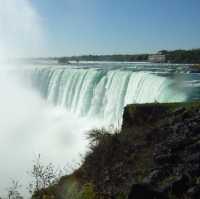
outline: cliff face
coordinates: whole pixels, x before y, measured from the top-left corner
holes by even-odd
[[[200,198],[200,110],[199,103],[193,103],[187,104],[171,104],[137,105],[135,106],[131,105],[125,108],[123,130],[131,132],[134,131],[135,125],[138,132],[140,131],[145,137],[145,146],[151,150],[148,157],[151,165],[144,168],[148,171],[145,177],[141,180],[140,184],[141,194],[138,190],[138,185],[133,186],[130,198],[135,198],[135,196],[141,197],[145,190],[155,192],[154,198],[172,197],[179,198]]]
[[[91,142],[90,152],[86,156],[81,168],[69,177],[62,178],[61,183],[54,185],[53,192],[50,194],[52,198],[69,198],[74,199],[69,194],[69,179],[73,177],[77,185],[75,192],[82,193],[74,198],[84,198],[80,195],[85,192],[85,185],[90,194],[85,195],[85,199],[106,198],[124,199],[127,198],[131,199],[156,198],[181,198],[196,199],[200,198],[200,103],[176,103],[174,104],[154,104],[132,105],[127,106],[124,111],[122,130],[111,134],[105,130],[95,130],[90,134]],[[48,189],[44,192],[48,196]],[[64,194],[63,189],[68,190]],[[41,194],[38,198],[44,198]]]

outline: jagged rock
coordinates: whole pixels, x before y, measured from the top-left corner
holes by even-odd
[[[173,114],[176,115],[182,114],[186,109],[184,108],[186,107],[180,107],[174,110],[176,111],[173,111]]]
[[[199,163],[200,161],[200,152],[195,153],[191,154],[186,158],[187,163],[188,162],[193,163]]]
[[[199,151],[200,151],[200,142],[196,142],[198,143],[195,143],[191,145],[187,148],[189,152],[193,153]],[[199,130],[199,132],[200,132],[200,131]]]
[[[193,177],[200,177],[200,162],[198,163],[192,164],[188,166],[189,174]]]
[[[109,199],[111,195],[117,196],[117,194],[122,193],[127,197],[129,193],[129,199],[165,199],[170,193],[176,197],[181,199],[188,195],[189,199],[200,199],[199,190],[199,185],[195,185],[197,179],[200,175],[200,103],[188,104],[154,104],[150,104],[130,105],[125,108],[123,119],[122,131],[116,134],[107,136],[91,148],[91,152],[87,154],[83,164],[78,173],[81,184],[92,182],[96,192],[108,196],[103,198]]]
[[[149,184],[153,185],[160,180],[166,175],[165,170],[164,172],[161,170],[155,170],[153,171],[147,176],[143,179],[143,183],[145,184]]]
[[[184,175],[181,176],[177,177],[176,176],[175,180],[173,180],[165,185],[164,187],[163,185],[163,190],[166,194],[169,193],[178,197],[181,197],[188,189],[190,185],[190,180],[188,176]]]
[[[177,156],[175,155],[173,155],[169,153],[170,154],[159,154],[154,157],[154,161],[158,164],[166,164],[175,163],[177,160]]]
[[[128,199],[168,199],[168,197],[164,194],[158,190],[155,190],[154,188],[147,184],[136,184],[131,187],[131,190],[128,196]]]
[[[187,194],[190,199],[199,199],[200,197],[200,187],[198,184],[197,186],[191,187],[187,192]]]

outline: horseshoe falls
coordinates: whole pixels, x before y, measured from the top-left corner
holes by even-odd
[[[59,167],[68,164],[73,168],[81,161],[80,154],[84,155],[88,149],[87,131],[96,128],[115,126],[120,128],[124,106],[131,103],[170,102],[200,100],[200,75],[189,70],[187,66],[181,65],[147,64],[127,63],[83,63],[68,65],[60,65],[49,61],[46,63],[40,62],[38,63],[25,63],[12,66],[2,66],[0,69],[0,79],[1,101],[0,105],[1,115],[0,124],[1,130],[0,151],[0,155],[4,160],[1,164],[0,174],[1,178],[0,192],[9,186],[10,178],[20,179],[25,176],[23,182],[26,186],[29,181],[29,177],[25,173],[32,168],[32,161],[35,157],[35,154],[41,154],[44,158],[46,163],[53,162]]]
[[[121,121],[124,106],[131,103],[140,103],[163,102],[179,102],[188,100],[188,95],[181,84],[183,83],[172,78],[172,77],[154,74],[148,71],[136,71],[116,69],[106,70],[108,69],[90,68],[55,68],[50,67],[46,68],[36,68],[31,75],[33,86],[38,89],[41,95],[51,104],[61,107],[74,114],[80,117],[84,117],[101,120],[106,124],[112,124]]]

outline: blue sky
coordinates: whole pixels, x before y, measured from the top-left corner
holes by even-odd
[[[200,47],[200,0],[56,0],[32,0],[33,5],[41,17],[46,41],[48,48],[48,55],[52,56],[90,54],[105,54],[128,53],[135,53],[154,52],[161,49],[196,48]]]

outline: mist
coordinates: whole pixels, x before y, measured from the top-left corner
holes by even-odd
[[[38,14],[31,4],[31,1],[27,0],[0,0],[0,54],[1,59],[4,58],[26,57],[33,56],[38,56],[45,50],[44,42],[45,44],[44,35],[44,30],[42,27],[42,18]]]
[[[80,153],[86,152],[87,142],[85,136],[85,132],[91,128],[90,122],[85,119],[81,119],[75,116],[59,107],[55,107],[47,103],[31,85],[21,74],[24,69],[20,69],[20,65],[14,64],[7,64],[7,60],[20,57],[27,57],[38,56],[43,53],[44,54],[45,47],[44,32],[41,25],[41,18],[28,0],[0,0],[0,90],[0,156],[1,160],[0,169],[0,195],[4,194],[6,189],[10,184],[11,179],[18,180],[25,188],[28,184],[29,180],[27,173],[31,169],[33,161],[38,153],[41,155],[45,163],[52,162],[57,166],[61,168],[69,164],[74,166],[80,159]]]

